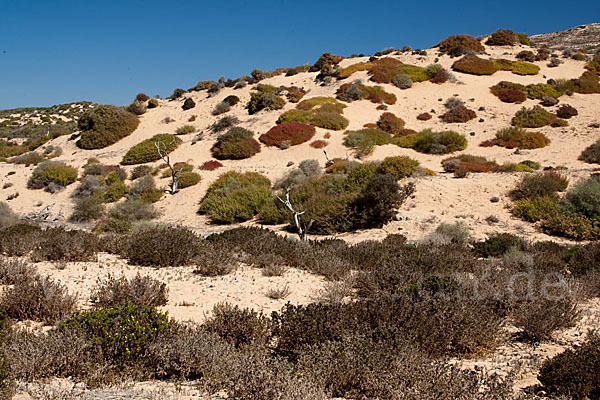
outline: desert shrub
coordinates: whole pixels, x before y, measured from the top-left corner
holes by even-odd
[[[97,149],[106,147],[131,134],[137,127],[139,123],[137,116],[123,109],[110,105],[100,105],[83,114],[78,121],[78,129],[82,131],[81,136],[77,144],[80,148],[87,149]]]
[[[557,192],[562,192],[568,187],[568,179],[559,173],[552,171],[548,171],[541,173],[524,175],[517,184],[514,190],[510,191],[510,195],[513,200],[530,199],[541,196],[555,196]]]
[[[277,146],[281,148],[286,141],[288,146],[298,145],[311,139],[316,132],[315,128],[313,126],[302,123],[292,122],[290,123],[284,123],[277,125],[259,137],[259,140],[267,146]]]
[[[488,39],[486,43],[488,45],[494,46],[513,45],[519,42],[519,37],[511,30],[499,29],[491,35]]]
[[[220,160],[229,159],[233,159],[235,160],[249,158],[260,151],[260,145],[253,137],[254,133],[252,131],[239,127],[233,127],[226,133],[218,137],[216,142],[211,149],[211,152],[214,157]]]
[[[44,157],[40,154],[36,152],[28,152],[21,155],[14,157],[11,161],[15,164],[23,164],[26,166],[32,165],[36,165],[43,161]]]
[[[127,151],[121,162],[122,165],[129,165],[142,164],[155,161],[160,159],[160,156],[157,150],[155,143],[161,143],[161,151],[167,150],[166,151],[171,152],[175,150],[181,142],[182,140],[171,134],[158,134],[137,144]]]
[[[157,108],[159,106],[159,102],[158,99],[154,98],[149,100],[147,105],[148,109]]]
[[[77,199],[74,206],[73,212],[70,217],[69,220],[73,222],[87,222],[92,220],[96,220],[102,217],[104,213],[104,206],[102,200],[96,196],[85,196]]]
[[[68,319],[59,324],[58,330],[65,332],[79,332],[86,335],[94,344],[100,347],[102,356],[106,362],[119,366],[126,366],[139,363],[149,351],[149,347],[157,336],[169,328],[173,324],[168,320],[168,315],[149,307],[127,304],[76,313]]]
[[[375,145],[384,145],[390,143],[391,137],[388,132],[378,129],[370,129],[369,128],[356,131],[347,131],[344,140],[344,145],[355,149],[358,157],[368,156],[373,150]]]
[[[399,73],[393,77],[391,83],[392,83],[397,87],[401,89],[407,89],[411,87],[412,87],[413,82],[409,75],[403,73]]]
[[[190,172],[193,171],[193,166],[185,162],[178,162],[172,165],[172,166],[175,171],[177,171],[181,170],[182,173],[186,172]],[[161,174],[161,178],[168,178],[172,177],[172,172],[170,168],[168,168],[165,164],[165,167],[163,173]]]
[[[393,157],[386,157],[382,162],[379,168],[382,173],[391,175],[397,179],[401,179],[412,175],[416,170],[419,165],[419,162],[410,158],[406,156],[397,156]]]
[[[511,61],[509,70],[513,73],[519,75],[536,75],[540,71],[540,67],[534,64],[522,61]]]
[[[212,115],[220,115],[227,112],[231,109],[231,105],[228,103],[223,101],[223,102],[218,103],[215,107],[212,112]]]
[[[268,85],[259,84],[255,87],[253,92],[251,93],[251,97],[247,107],[249,114],[254,114],[264,109],[268,110],[268,111],[281,109],[285,104],[285,100],[278,95],[278,88]]]
[[[356,72],[369,70],[374,65],[370,62],[360,62],[351,65],[345,68],[343,68],[339,70],[337,75],[338,79],[343,79],[347,78]]]
[[[547,111],[540,106],[535,106],[532,108],[528,109],[524,107],[515,114],[511,121],[513,126],[527,128],[537,128],[553,124],[558,119],[555,115]]]
[[[215,170],[221,167],[223,167],[223,164],[218,161],[214,160],[208,160],[210,161],[206,161],[197,168],[201,170],[211,171]]]
[[[380,117],[377,123],[378,128],[388,133],[393,136],[398,135],[404,127],[405,123],[402,119],[396,116],[390,112],[384,112]]]
[[[343,84],[336,93],[336,97],[341,100],[349,102],[357,100],[366,99],[374,103],[378,103],[382,102],[388,104],[394,104],[396,101],[396,96],[387,92],[380,86],[366,86],[360,83],[350,83],[348,84]]]
[[[16,214],[12,211],[10,207],[7,203],[0,201],[0,230],[1,230],[10,226],[17,224],[19,220]]]
[[[440,116],[443,121],[447,123],[463,123],[475,118],[477,114],[473,111],[464,106],[460,105],[455,107],[454,107],[449,110],[445,113]]]
[[[490,257],[500,257],[507,253],[512,248],[522,246],[520,239],[516,236],[511,234],[503,233],[502,234],[494,235],[483,241],[475,242],[473,245],[473,252],[479,257],[487,258]]]
[[[461,155],[445,159],[441,162],[443,167],[446,172],[455,172],[461,170],[464,172],[473,172],[477,173],[486,172],[498,172],[502,170],[502,166],[493,161],[488,161],[485,157],[469,155],[470,154],[461,154]]]
[[[574,88],[574,92],[583,94],[600,93],[600,77],[596,74],[591,71],[585,71],[579,78],[573,80]]]
[[[517,59],[529,62],[533,62],[536,61],[536,54],[532,51],[528,50],[524,50],[520,52],[516,55]]]
[[[37,244],[31,254],[31,259],[36,262],[43,261],[62,261],[66,262],[91,261],[95,259],[96,252],[99,250],[99,242],[97,237],[91,233],[79,230],[67,230],[61,227],[43,229],[38,239]]]
[[[439,64],[429,64],[424,70],[425,73],[429,79],[431,79],[435,77],[439,71],[443,69],[443,67]]]
[[[429,129],[419,132],[412,147],[417,151],[430,154],[445,154],[465,149],[467,145],[467,141],[465,137],[453,131],[433,132],[432,130]]]
[[[270,323],[267,317],[257,312],[250,309],[241,309],[237,306],[226,303],[219,303],[214,306],[210,318],[203,324],[203,328],[207,331],[216,334],[237,348],[241,346],[251,344],[265,346],[269,340],[270,328]]]
[[[554,197],[545,195],[547,196],[540,196],[529,198],[524,198],[516,201],[511,211],[516,216],[528,222],[536,222],[552,216],[557,210],[557,199]]]
[[[49,324],[53,324],[67,317],[74,310],[76,299],[68,294],[65,286],[49,278],[36,274],[24,274],[17,277],[11,288],[5,291],[0,299],[0,304],[9,317],[19,320],[30,320],[39,321]]]
[[[437,84],[441,84],[446,82],[452,78],[453,78],[451,74],[445,69],[444,70],[443,68],[438,70],[434,76],[430,78],[430,82]]]
[[[116,204],[110,209],[109,214],[110,217],[115,219],[130,222],[134,222],[146,220],[150,220],[156,217],[157,213],[151,203],[143,200],[143,198],[129,198],[124,201]]]
[[[280,115],[277,121],[278,124],[289,122],[294,122],[305,123],[326,129],[337,130],[345,129],[350,122],[342,116],[343,110],[346,106],[334,98],[330,97],[314,97],[302,101],[298,104],[296,109],[289,110]]]
[[[30,189],[41,189],[53,183],[62,186],[66,186],[74,182],[77,178],[78,173],[76,168],[69,166],[62,162],[52,161],[44,161],[37,166],[33,171],[31,176],[27,182],[27,187]]]
[[[129,179],[133,181],[143,177],[147,175],[151,175],[153,171],[153,167],[146,165],[139,165],[132,169]]]
[[[180,98],[186,93],[187,93],[184,89],[178,88],[176,88],[171,95],[167,97],[168,99],[173,100]]]
[[[123,256],[131,263],[135,265],[162,267],[188,265],[192,263],[197,250],[199,239],[192,231],[187,228],[182,227],[164,226],[152,226],[139,229],[131,234],[129,236],[123,250]]]
[[[540,222],[540,229],[546,234],[564,237],[574,240],[598,240],[600,237],[600,218],[595,218],[591,219],[579,213],[563,212],[553,214]]]
[[[599,140],[586,148],[579,157],[580,160],[590,163],[600,163],[600,140]]]
[[[29,253],[39,245],[40,238],[43,234],[42,231],[38,226],[26,224],[22,224],[16,223],[2,229],[0,237],[0,251],[3,255],[10,256],[23,256]]]
[[[215,132],[213,133],[218,133],[228,129],[234,126],[239,123],[239,121],[237,117],[233,116],[224,116],[216,122],[210,126],[211,131]]]
[[[193,99],[191,98],[186,98],[184,102],[183,103],[181,108],[185,111],[185,110],[189,110],[195,107],[196,105]]]
[[[455,244],[461,246],[467,245],[471,239],[468,226],[461,222],[457,222],[453,224],[445,223],[440,223],[434,232],[435,236],[442,239],[443,242]],[[437,277],[434,277],[419,283],[415,286],[411,287],[412,291],[416,290],[417,292],[420,290],[427,289],[433,292],[437,292],[458,284],[450,280]]]
[[[513,89],[506,89],[500,91],[497,96],[502,102],[509,103],[520,103],[524,102],[527,98],[526,93],[522,91]]]
[[[570,211],[585,215],[589,218],[600,217],[600,176],[596,175],[593,175],[588,178],[578,181],[566,194],[564,200],[563,207]]]
[[[592,334],[585,343],[573,349],[568,349],[561,353],[547,360],[543,363],[538,376],[539,380],[546,389],[553,393],[578,399],[583,399],[587,398],[592,399],[600,397],[600,379],[596,371],[596,367],[600,361],[600,340],[596,334]]]
[[[437,46],[442,53],[446,53],[453,57],[460,56],[466,54],[470,52],[477,52],[475,53],[483,52],[485,49],[477,39],[470,35],[452,35],[440,42]]]
[[[145,102],[151,99],[150,98],[150,97],[143,93],[138,93],[136,96],[135,100],[141,102]]]
[[[327,146],[328,142],[324,140],[316,140],[312,142],[311,141],[310,146],[317,149],[321,149]]]
[[[292,103],[297,103],[306,95],[307,91],[302,88],[294,86],[286,87],[282,86],[281,88],[287,92],[286,94],[286,98]]]
[[[139,200],[148,203],[152,203],[156,202],[161,199],[162,194],[161,190],[157,189],[153,175],[145,175],[135,181],[129,189],[126,197],[130,200]]]
[[[261,209],[271,198],[271,184],[268,179],[259,174],[250,172],[242,174],[235,172],[228,172],[223,174],[213,183],[209,187],[205,195],[200,204],[199,213],[208,215],[213,223],[228,224],[236,222],[242,222],[251,219],[259,213]]]
[[[527,93],[527,90],[525,86],[520,84],[515,83],[506,81],[500,81],[500,82],[490,88],[491,93],[499,97],[499,93],[505,90],[515,90]]]
[[[421,121],[426,121],[431,119],[432,117],[430,113],[424,112],[426,113],[422,113],[417,116],[417,119]]]
[[[495,145],[508,148],[531,149],[541,148],[546,146],[551,142],[546,136],[541,133],[535,132],[528,132],[522,128],[514,127],[510,127],[508,128],[502,129],[496,133],[496,139],[485,141],[480,146],[486,147]]]
[[[136,100],[128,105],[126,108],[126,110],[133,114],[138,115],[136,116],[142,115],[146,112],[148,108],[145,102],[141,102]]]
[[[195,132],[196,130],[196,128],[194,126],[190,125],[184,125],[182,126],[177,128],[176,130],[176,134],[181,135],[189,134]]]
[[[178,188],[182,189],[188,187],[193,186],[197,184],[201,181],[201,177],[198,173],[189,171],[185,172],[183,172],[179,175],[178,182]]]
[[[303,160],[298,164],[298,168],[295,168],[291,171],[280,181],[276,183],[275,188],[293,188],[299,185],[303,181],[309,178],[317,177],[321,175],[321,168],[317,160]]]
[[[458,60],[453,63],[452,68],[457,71],[477,75],[491,75],[497,71],[497,66],[492,60],[488,60],[480,58],[474,55],[467,55],[462,58]]]
[[[540,99],[545,96],[550,96],[556,98],[560,97],[560,93],[552,86],[548,84],[541,83],[539,84],[531,84],[526,86],[525,89],[527,93],[527,97],[533,99]]]
[[[573,107],[569,105],[565,104],[563,104],[557,109],[556,113],[559,118],[568,119],[574,116],[578,115],[578,111]]]
[[[109,307],[117,305],[125,305],[128,303],[136,305],[153,307],[167,305],[168,290],[167,285],[148,276],[142,276],[138,273],[135,277],[128,279],[124,276],[117,278],[109,274],[105,280],[99,279],[99,280],[90,297],[91,302],[97,307]]]

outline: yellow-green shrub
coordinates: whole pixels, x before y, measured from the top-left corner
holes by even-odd
[[[82,131],[81,136],[77,144],[80,148],[87,149],[97,149],[106,147],[131,134],[137,128],[139,121],[137,116],[121,108],[111,105],[100,105],[85,113],[78,121],[78,128]]]
[[[39,189],[43,188],[49,184],[52,183],[62,186],[66,186],[74,182],[77,178],[78,173],[76,168],[69,166],[62,162],[52,161],[45,161],[41,163],[33,170],[32,174],[27,183],[27,187],[30,189]]]
[[[160,143],[162,153],[165,151],[171,152],[177,148],[182,141],[176,136],[169,134],[158,134],[137,144],[127,151],[121,162],[122,165],[129,165],[142,164],[155,161],[161,158],[157,150],[155,143]]]

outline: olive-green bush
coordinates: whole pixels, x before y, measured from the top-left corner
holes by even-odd
[[[45,161],[41,163],[33,170],[32,174],[27,183],[27,187],[30,189],[40,189],[45,187],[52,183],[61,186],[66,186],[74,182],[77,178],[78,173],[76,168],[69,166],[62,162],[54,161]]]
[[[78,121],[78,127],[81,132],[81,136],[77,143],[78,146],[83,149],[97,149],[106,147],[131,134],[137,128],[139,121],[137,116],[121,108],[110,105],[100,105],[85,113]]]
[[[156,143],[159,143],[163,156],[165,151],[170,152],[174,151],[182,141],[176,136],[168,134],[158,134],[137,144],[127,151],[121,162],[122,165],[131,165],[142,164],[159,160],[161,157],[156,147]]]

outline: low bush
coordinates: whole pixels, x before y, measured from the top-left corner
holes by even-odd
[[[387,132],[377,129],[368,128],[356,131],[347,131],[344,140],[344,145],[356,149],[356,156],[360,158],[371,154],[375,145],[384,145],[391,142],[391,136]]]
[[[491,75],[497,71],[497,66],[492,60],[488,60],[480,58],[474,55],[467,55],[462,58],[458,60],[453,63],[452,68],[457,71],[460,72],[477,75]]]
[[[180,98],[186,93],[187,93],[184,89],[178,88],[176,88],[171,95],[167,97],[167,99],[172,100],[174,100]]]
[[[397,179],[401,179],[410,176],[415,173],[419,165],[418,161],[406,156],[397,156],[393,157],[387,157],[384,159],[379,167],[379,169],[382,173],[391,175]]]
[[[510,46],[514,45],[519,41],[519,37],[511,30],[499,29],[490,36],[486,42],[487,45],[494,46]]]
[[[145,102],[141,102],[136,100],[128,105],[126,108],[127,111],[138,116],[142,115],[146,112],[148,108],[146,103]]]
[[[96,259],[96,254],[99,250],[99,241],[97,237],[91,233],[79,230],[67,230],[61,227],[49,228],[39,232],[37,243],[31,254],[31,259],[36,262],[45,261],[54,261],[73,262],[92,261]]]
[[[462,105],[454,107],[449,110],[445,113],[440,116],[443,121],[447,123],[462,123],[467,122],[472,119],[476,118],[476,113],[473,111]]]
[[[189,171],[185,172],[183,172],[179,175],[178,182],[178,188],[182,189],[188,187],[193,186],[197,184],[201,181],[201,177],[198,173]]]
[[[232,107],[239,103],[240,100],[239,97],[238,97],[234,95],[227,95],[223,100],[223,102],[228,104]]]
[[[502,102],[509,103],[520,103],[524,102],[527,98],[527,94],[522,91],[514,89],[504,89],[499,92],[497,96]]]
[[[426,121],[431,119],[432,117],[430,113],[424,112],[426,113],[422,113],[417,116],[417,119],[421,121]]]
[[[558,209],[558,202],[556,198],[552,196],[546,195],[544,196],[540,196],[529,198],[524,198],[516,201],[511,211],[516,216],[528,222],[535,222],[546,219],[554,215]]]
[[[77,144],[81,149],[95,149],[104,148],[115,143],[121,139],[129,135],[138,127],[139,121],[137,116],[123,109],[110,105],[99,105],[82,115],[78,121],[78,128],[81,132],[81,136]]]
[[[502,170],[502,166],[493,161],[488,161],[485,157],[469,155],[470,154],[463,154],[458,156],[445,159],[442,162],[443,169],[447,172],[456,172],[458,171],[480,173],[491,172],[498,172]]]
[[[479,53],[485,50],[484,46],[476,39],[470,35],[452,35],[442,41],[436,45],[442,53],[446,53],[453,57],[460,56],[472,52]]]
[[[499,68],[505,70],[503,69],[509,70],[513,73],[517,75],[535,75],[539,73],[540,69],[537,65],[530,63],[522,61],[511,61],[509,66],[506,68]]]
[[[578,93],[585,94],[600,93],[600,76],[599,76],[591,71],[586,71],[578,78],[572,81],[574,87],[573,91]]]
[[[336,97],[341,100],[349,102],[364,99],[369,100],[374,103],[394,104],[396,101],[396,96],[387,92],[380,86],[366,86],[360,83],[351,83],[347,84],[343,84],[336,92]]]
[[[239,119],[237,117],[233,116],[225,116],[221,118],[216,122],[210,126],[211,131],[215,133],[219,133],[228,129],[235,126],[235,125],[239,123]]]
[[[350,122],[342,116],[343,110],[346,106],[334,98],[330,97],[314,97],[302,101],[298,104],[296,109],[289,110],[280,115],[277,121],[278,124],[289,122],[293,122],[306,123],[316,127],[320,127],[325,129],[338,130],[345,129]]]
[[[1,230],[10,226],[17,224],[19,220],[18,216],[13,212],[8,204],[4,202],[0,201],[0,230]]]
[[[337,74],[338,79],[344,79],[349,77],[356,72],[362,71],[366,71],[373,67],[373,64],[370,62],[361,62],[353,64],[352,64],[347,67],[340,69]]]
[[[407,89],[413,86],[413,82],[409,75],[403,73],[399,73],[393,77],[391,83],[395,85],[397,87],[401,89]]]
[[[517,59],[529,62],[533,62],[536,61],[536,54],[532,51],[528,50],[524,50],[519,52],[516,56]]]
[[[593,218],[600,217],[600,175],[593,175],[587,178],[579,180],[566,194],[562,205],[564,209],[573,212],[584,215],[589,218]]]
[[[194,126],[190,125],[184,125],[182,126],[177,128],[175,132],[175,133],[179,135],[183,135],[193,133],[197,130],[196,129]]]
[[[246,221],[258,215],[263,206],[272,199],[271,190],[271,184],[268,179],[259,174],[250,172],[241,174],[233,171],[221,175],[217,180],[210,185],[204,197],[200,203],[199,213],[208,215],[213,223],[228,224]]]
[[[123,255],[131,264],[145,266],[166,267],[171,266],[175,267],[185,265],[191,265],[197,252],[200,239],[190,229],[182,227],[164,226],[151,226],[142,228],[130,234],[124,247],[123,251]]]
[[[522,128],[514,127],[510,127],[501,130],[496,133],[495,139],[484,141],[479,145],[484,147],[495,146],[499,146],[508,148],[531,149],[542,148],[548,145],[551,141],[544,134],[536,132],[528,132]]]
[[[565,212],[558,212],[541,221],[540,228],[543,232],[549,235],[553,235],[579,241],[584,240],[598,240],[600,237],[600,218],[595,218],[591,219],[581,214]]]
[[[97,196],[85,196],[77,199],[74,206],[73,212],[69,218],[70,221],[75,222],[87,222],[98,219],[102,217],[105,211],[104,206],[102,200]]]
[[[306,95],[307,91],[302,88],[294,86],[286,87],[280,87],[287,92],[286,94],[286,98],[292,103],[297,103]]]
[[[279,89],[273,86],[260,84],[255,87],[253,92],[251,93],[251,97],[247,107],[249,114],[254,114],[264,109],[269,111],[282,109],[285,104],[285,100],[278,95]]]
[[[268,342],[270,335],[270,322],[268,318],[260,313],[249,309],[241,309],[237,306],[231,305],[227,303],[218,303],[213,307],[212,314],[203,325],[204,329],[219,336],[237,348],[246,345],[252,345],[265,346]]]
[[[203,164],[198,167],[198,169],[208,171],[212,171],[217,169],[224,166],[223,165],[223,164],[218,161],[214,160],[208,160],[210,161],[205,161]]]
[[[135,181],[129,189],[127,194],[127,198],[131,200],[139,200],[148,203],[152,203],[156,202],[160,199],[162,195],[162,191],[157,188],[154,177],[151,175],[144,175],[144,176]]]
[[[297,145],[309,141],[315,135],[316,131],[314,127],[308,124],[295,122],[288,123],[282,123],[272,128],[264,134],[259,137],[259,140],[267,146],[276,146],[282,148]]]
[[[150,97],[143,93],[138,93],[136,96],[135,100],[139,101],[140,102],[145,102],[150,100]]]
[[[524,107],[515,114],[511,121],[513,126],[525,128],[537,128],[545,126],[554,124],[558,118],[554,114],[550,113],[544,109],[540,106],[535,106],[532,108],[528,109]]]
[[[327,146],[328,144],[328,142],[324,140],[316,140],[312,142],[311,141],[310,146],[317,149],[321,149]]]
[[[231,105],[230,104],[223,101],[223,102],[218,103],[215,107],[212,112],[212,115],[220,115],[227,112],[231,109]]]
[[[600,163],[600,140],[599,140],[587,147],[581,154],[578,159],[584,161],[588,163]]]
[[[537,84],[531,84],[526,86],[525,89],[528,98],[533,99],[541,99],[546,96],[549,96],[554,98],[558,98],[561,94],[552,86],[548,84],[542,83]]]
[[[239,127],[233,127],[226,133],[218,137],[216,143],[211,147],[211,152],[214,157],[220,160],[231,159],[236,160],[248,158],[254,155],[260,151],[260,145],[253,137],[254,133],[252,131]]]
[[[559,173],[551,170],[541,173],[524,175],[513,190],[509,193],[513,200],[530,199],[541,196],[555,196],[557,192],[561,192],[567,189],[568,183],[568,179]]]
[[[159,160],[161,157],[156,147],[156,143],[159,143],[162,152],[166,151],[171,152],[175,150],[182,141],[176,136],[169,134],[158,134],[137,144],[128,150],[121,162],[122,165],[131,165],[142,164]]]
[[[451,79],[453,79],[453,76],[447,70],[442,68],[443,69],[438,70],[434,76],[430,78],[430,82],[437,84],[441,84],[446,82]]]
[[[10,160],[15,164],[23,164],[26,166],[32,165],[36,165],[43,161],[45,158],[40,154],[36,152],[28,152],[21,155],[17,156]]]
[[[412,148],[421,153],[434,154],[447,154],[455,151],[464,150],[467,146],[467,141],[465,137],[453,131],[434,132],[429,129],[421,131],[417,134]]]
[[[483,241],[475,242],[473,245],[473,252],[479,257],[485,258],[492,257],[501,257],[513,248],[520,248],[523,244],[517,236],[506,233],[496,235],[492,236]]]
[[[154,98],[149,100],[147,105],[148,109],[158,108],[157,107],[159,106],[159,102],[158,99]]]
[[[74,182],[77,178],[78,173],[76,168],[69,166],[62,162],[54,161],[44,161],[37,166],[33,171],[31,176],[27,182],[27,187],[30,189],[40,189],[46,187],[51,184],[54,184],[62,186],[66,186]]]
[[[146,201],[142,198],[129,198],[122,202],[115,204],[109,212],[109,217],[118,220],[130,222],[135,222],[154,219],[158,214],[150,202]]]
[[[578,110],[573,107],[569,105],[565,104],[563,104],[557,109],[556,113],[559,118],[568,119],[574,116],[578,115]]]
[[[577,399],[583,399],[587,398],[592,399],[600,397],[600,378],[596,372],[596,367],[600,362],[600,339],[597,334],[592,334],[585,343],[573,349],[568,349],[561,353],[543,362],[538,378],[542,385],[551,393],[571,397]]]
[[[400,134],[404,127],[405,123],[402,119],[390,112],[385,112],[381,114],[379,119],[377,122],[377,127],[385,132],[389,133],[392,136],[396,136]]]

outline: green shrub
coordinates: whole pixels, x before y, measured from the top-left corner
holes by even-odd
[[[84,334],[96,345],[100,347],[104,358],[108,363],[120,366],[128,366],[140,363],[148,353],[149,347],[159,334],[165,331],[172,325],[166,313],[159,312],[150,307],[127,304],[76,313],[70,318],[59,324],[58,330],[80,332]]]
[[[500,257],[507,253],[510,249],[521,245],[519,238],[514,235],[505,233],[489,237],[489,238],[484,241],[473,243],[473,252],[479,257],[487,258],[490,257]]]
[[[200,239],[189,229],[184,227],[162,226],[149,226],[151,227],[142,228],[129,235],[123,249],[123,255],[131,264],[143,266],[166,267],[170,266],[175,267],[185,265],[191,265],[194,261],[194,257],[197,253]]]
[[[600,163],[600,140],[599,140],[594,143],[586,148],[579,157],[578,159],[584,161],[588,163]]]
[[[361,62],[353,64],[349,66],[339,70],[337,74],[338,79],[343,79],[347,78],[356,72],[369,70],[373,65],[371,62]]]
[[[292,122],[306,123],[316,127],[320,127],[325,129],[338,130],[344,129],[348,126],[349,122],[342,114],[346,105],[331,97],[314,97],[302,101],[298,104],[296,109],[289,110],[280,115],[277,121],[278,124]]]
[[[528,46],[530,46],[530,40],[527,34],[525,33],[516,33],[519,43]]]
[[[344,145],[355,149],[358,158],[369,155],[373,150],[375,145],[384,145],[391,142],[391,137],[388,133],[378,129],[364,129],[357,131],[347,131],[344,140]]]
[[[30,189],[40,189],[46,187],[52,183],[62,186],[66,186],[74,182],[77,178],[78,173],[76,168],[69,166],[62,162],[52,161],[45,161],[41,163],[33,170],[32,174],[27,183],[27,187]]]
[[[127,151],[121,162],[122,165],[131,165],[142,164],[155,161],[161,158],[157,149],[155,143],[160,143],[161,151],[173,152],[182,141],[174,135],[168,134],[158,134],[137,144]]]
[[[593,218],[600,217],[600,175],[593,175],[586,179],[582,179],[575,184],[567,193],[564,199],[563,207],[570,211],[585,215],[589,218]]]
[[[529,132],[521,128],[515,127],[511,127],[502,129],[496,133],[496,139],[485,141],[479,144],[484,147],[494,146],[495,145],[508,148],[531,149],[542,148],[548,145],[550,141],[546,136],[541,133],[535,132]]]
[[[341,100],[351,102],[351,101],[364,99],[369,100],[374,103],[394,104],[396,101],[396,95],[387,92],[380,86],[368,86],[358,83],[347,83],[349,84],[344,84],[336,91],[336,97]]]
[[[0,230],[16,224],[17,224],[19,220],[16,214],[12,211],[10,207],[7,203],[0,201]]]
[[[525,89],[528,98],[533,99],[540,99],[545,96],[550,96],[556,98],[560,97],[560,93],[552,86],[548,84],[542,83],[537,84],[531,84],[526,86]]]
[[[216,334],[237,348],[242,346],[251,344],[263,346],[268,343],[270,331],[270,322],[268,318],[262,314],[250,309],[241,309],[237,306],[234,306],[227,303],[218,303],[213,308],[211,317],[202,325],[205,330]]]
[[[268,85],[259,84],[255,87],[253,92],[251,93],[251,97],[247,107],[249,114],[254,114],[264,109],[271,111],[272,110],[280,110],[285,104],[285,100],[278,95],[278,88]]]
[[[182,189],[188,187],[193,186],[197,184],[201,181],[201,177],[198,173],[189,171],[185,172],[183,172],[179,175],[178,182],[178,188]]]
[[[176,134],[181,135],[183,135],[193,133],[197,130],[196,129],[194,126],[190,125],[184,125],[182,126],[177,128],[176,130]]]
[[[517,127],[532,128],[537,128],[545,126],[554,124],[558,118],[554,114],[550,113],[541,107],[536,105],[532,108],[528,109],[524,107],[516,113],[512,120],[512,125]]]
[[[498,68],[494,61],[480,58],[474,55],[467,55],[462,58],[458,60],[453,63],[452,68],[457,71],[477,75],[491,75],[496,72]]]
[[[600,363],[600,339],[596,334],[592,334],[585,343],[573,349],[568,349],[552,358],[545,360],[539,372],[538,379],[549,392],[578,399],[595,399],[600,398],[600,377],[597,373],[597,367]]]
[[[73,212],[69,219],[73,222],[86,222],[97,219],[101,218],[104,213],[104,206],[102,200],[97,196],[85,196],[87,197],[82,197],[76,200]]]
[[[236,160],[248,158],[254,155],[260,151],[260,145],[253,137],[254,133],[252,131],[239,127],[233,127],[226,133],[218,137],[216,142],[211,149],[212,156],[220,160],[229,159]]]
[[[394,157],[386,157],[381,164],[379,168],[382,173],[388,174],[396,178],[396,179],[400,179],[411,176],[416,170],[419,165],[419,162],[410,158],[406,156],[396,156]]]
[[[547,234],[568,238],[574,240],[596,240],[600,239],[600,218],[595,218],[591,219],[582,214],[576,213],[558,212],[541,221],[540,229]]]
[[[534,64],[522,61],[511,61],[509,69],[512,73],[519,75],[536,75],[540,71],[540,67]]]
[[[43,161],[44,157],[40,154],[36,152],[29,152],[21,155],[17,156],[11,160],[13,163],[18,164],[23,164],[26,166],[32,165],[36,165]]]
[[[511,211],[517,217],[529,222],[536,222],[547,218],[553,215],[557,210],[557,198],[550,196],[536,196],[538,197],[524,198],[516,201]]]
[[[162,194],[161,190],[157,189],[153,175],[144,175],[144,176],[136,180],[129,189],[127,196],[128,199],[136,200],[140,200],[147,203],[152,203],[156,202],[161,199]]]
[[[104,202],[108,203],[112,203],[117,201],[123,197],[127,192],[127,186],[121,181],[116,181],[107,187],[104,193]]]
[[[499,29],[490,36],[485,44],[492,46],[503,46],[507,45],[511,46],[516,44],[519,40],[519,37],[511,30]]]
[[[208,215],[213,223],[228,224],[246,221],[258,215],[262,207],[271,200],[271,184],[268,179],[259,174],[250,172],[242,174],[232,171],[221,175],[216,181],[209,186],[205,195],[200,204],[199,213]]]
[[[397,87],[401,89],[407,89],[413,86],[413,82],[409,75],[403,73],[399,73],[392,78],[392,83]]]
[[[483,52],[485,49],[483,45],[476,39],[470,35],[452,35],[442,41],[435,46],[440,48],[440,52],[449,54],[450,56],[454,57],[463,55],[469,52],[477,52],[475,53]]]
[[[77,144],[81,149],[95,149],[104,148],[115,143],[121,139],[131,134],[137,127],[139,123],[137,116],[123,109],[110,105],[100,105],[82,115],[78,122],[78,128],[82,131],[81,136]]]
[[[127,198],[124,202],[120,202],[114,205],[112,209],[109,212],[109,217],[119,220],[130,222],[134,222],[153,219],[158,215],[151,203],[147,202],[142,199]]]
[[[513,190],[510,193],[511,198],[516,201],[522,199],[533,199],[540,196],[556,196],[556,193],[564,191],[568,185],[568,179],[559,173],[554,171],[547,171],[543,173],[531,174],[524,175]]]
[[[431,79],[435,77],[439,71],[443,69],[443,67],[439,64],[429,64],[424,70],[425,73],[429,79]]]
[[[138,115],[142,115],[146,112],[148,108],[145,102],[141,102],[136,100],[128,105],[126,108],[126,110],[133,114]]]
[[[432,130],[429,129],[419,132],[412,148],[419,152],[430,154],[446,154],[465,149],[467,145],[467,141],[465,137],[453,131],[433,132]]]
[[[147,106],[149,109],[156,108],[159,106],[159,102],[158,99],[154,98],[153,98],[148,101],[148,105]]]
[[[236,105],[240,101],[239,97],[238,97],[234,95],[229,95],[223,99],[223,102],[228,104],[232,107]]]

